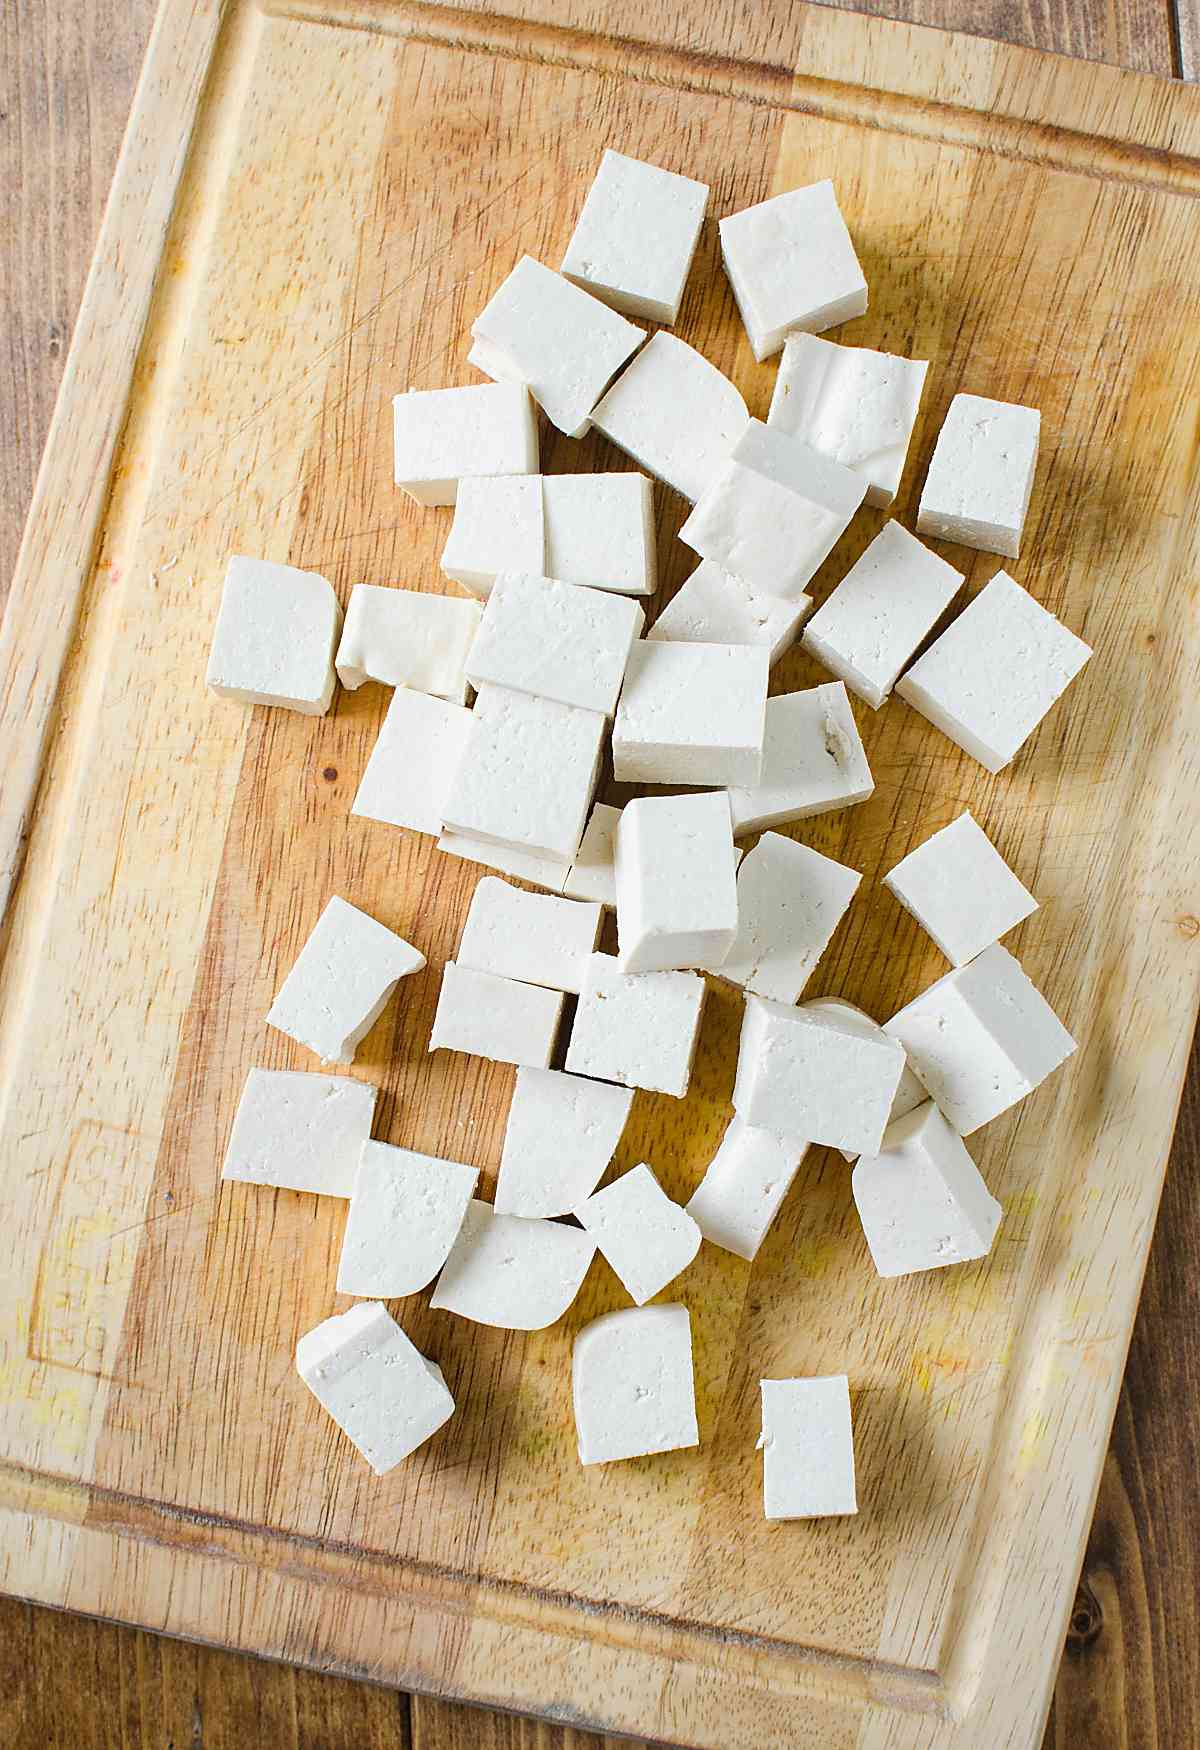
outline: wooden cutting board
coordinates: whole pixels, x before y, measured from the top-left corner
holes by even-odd
[[[754,9],[610,4],[515,0],[522,18],[417,4],[166,3],[159,20],[69,365],[0,645],[0,873],[9,898],[0,971],[0,1217],[11,1240],[0,1303],[0,1585],[11,1592],[256,1651],[626,1732],[706,1746],[1025,1746],[1037,1742],[1107,1439],[1198,999],[1200,883],[1195,815],[1199,698],[1200,92],[1007,47],[798,6],[790,23],[795,69],[765,63]],[[225,1136],[249,1065],[316,1067],[262,1020],[274,989],[331,890],[365,906],[423,946],[432,963],[372,1032],[353,1071],[382,1084],[379,1136],[495,1169],[512,1072],[424,1051],[442,962],[453,950],[477,871],[347,810],[386,701],[379,688],[343,696],[325,721],[227,706],[201,685],[225,554],[250,551],[355,580],[435,588],[449,513],[418,510],[390,485],[390,395],[472,378],[463,361],[470,319],[521,251],[557,262],[604,143],[709,180],[717,212],[832,174],[872,284],[872,310],[845,337],[933,359],[899,515],[908,522],[937,426],[956,388],[1041,406],[1044,452],[1018,577],[1097,647],[1094,660],[1009,773],[990,778],[899,702],[859,717],[879,787],[867,806],[807,823],[796,835],[865,871],[861,892],[812,986],[887,1015],[945,968],[877,879],[918,840],[970,805],[1044,903],[1012,943],[1084,1047],[1055,1081],[971,1143],[1006,1218],[987,1264],[886,1284],[870,1269],[839,1156],[815,1149],[754,1267],[707,1247],[679,1287],[694,1316],[700,1449],[586,1472],[576,1463],[567,1383],[573,1331],[623,1296],[600,1264],[561,1327],[529,1337],[480,1330],[407,1301],[398,1315],[447,1372],[460,1413],[407,1467],[375,1480],[316,1409],[290,1367],[296,1336],[331,1311],[342,1204],[218,1183]],[[855,1520],[771,1527],[760,1518],[757,1378],[846,1369],[854,1387],[861,1511]],[[728,1116],[739,1005],[714,985],[693,1092],[686,1104],[639,1094],[617,1164],[646,1159],[680,1198],[698,1179]],[[774,372],[750,357],[708,228],[677,330],[733,375],[761,416]],[[675,536],[686,507],[658,492],[664,601],[691,565]],[[548,471],[628,465],[599,442],[547,437]],[[880,525],[864,513],[820,577],[826,591]],[[776,669],[776,691],[824,678],[796,653]],[[949,548],[978,587],[997,562]]]

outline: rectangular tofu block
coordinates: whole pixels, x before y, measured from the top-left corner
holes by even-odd
[[[827,180],[779,194],[724,218],[718,223],[723,262],[756,359],[761,362],[780,349],[788,332],[796,330],[817,333],[867,312],[867,285],[831,182]]]
[[[1030,407],[963,393],[954,396],[935,446],[919,505],[917,532],[1016,559],[1033,486],[1040,438],[1040,412]]]
[[[862,477],[782,431],[751,419],[726,461],[698,501],[680,531],[680,539],[705,558],[740,577],[760,593],[796,601],[833,548],[863,501],[867,484]]]
[[[473,344],[468,361],[493,378],[524,384],[554,426],[569,436],[582,437],[588,428],[590,414],[612,378],[645,338],[644,332],[570,281],[527,255],[515,266],[472,325]],[[529,471],[511,467],[507,472]]]
[[[746,1000],[733,1097],[734,1109],[746,1122],[783,1136],[859,1153],[878,1152],[905,1064],[905,1051],[892,1039],[873,1038],[844,1026],[838,1018],[749,995]]]
[[[680,1304],[627,1308],[601,1316],[582,1328],[575,1337],[572,1362],[572,1392],[580,1462],[585,1465],[611,1462],[698,1445],[690,1318],[688,1309]]]
[[[658,584],[652,482],[639,472],[600,472],[542,476],[546,556],[540,570],[564,583],[636,597],[653,594]]]
[[[352,590],[336,658],[337,677],[348,690],[355,690],[370,680],[394,687],[405,686],[464,705],[468,694],[464,663],[479,623],[480,611],[476,603],[401,588],[356,585]]]
[[[767,648],[771,665],[795,642],[801,622],[813,603],[806,594],[793,601],[754,594],[746,583],[706,559],[691,574],[645,636],[653,641],[762,645]]]
[[[570,864],[511,846],[452,832],[443,832],[437,843],[438,850],[448,855],[480,864],[556,893],[562,891],[570,872]]]
[[[450,579],[480,597],[487,597],[498,574],[505,572],[540,574],[545,570],[545,532],[541,474],[466,477],[459,484],[452,525],[440,558],[441,569]]]
[[[963,966],[1037,909],[1037,903],[969,812],[965,812],[906,856],[883,879],[883,884],[927,932],[954,966]]]
[[[995,576],[899,681],[895,691],[934,725],[993,774],[1007,766],[1092,654],[1089,647],[1002,570]]]
[[[614,775],[618,782],[713,785],[755,784],[760,775],[769,671],[768,653],[762,646],[639,642],[632,647],[612,735]]]
[[[661,331],[652,336],[608,390],[593,412],[592,424],[650,474],[694,503],[706,490],[745,429],[750,416],[741,393],[705,356],[675,336]]]
[[[886,1037],[881,1026],[861,1008],[840,998],[809,999],[803,1004],[804,1008],[814,1014],[831,1020],[850,1031],[856,1031],[870,1038]],[[889,1126],[927,1101],[928,1094],[906,1061],[889,1114]],[[842,1150],[843,1158],[852,1163],[857,1155],[852,1151]]]
[[[768,1521],[849,1515],[858,1513],[851,1410],[847,1375],[833,1376],[761,1380],[762,1430],[759,1444],[764,1456],[764,1513]]]
[[[989,1192],[959,1135],[930,1100],[906,1116],[890,1124],[878,1155],[860,1157],[852,1176],[853,1195],[874,1265],[880,1277],[891,1278],[985,1257],[991,1249],[1003,1210]]]
[[[622,810],[616,838],[615,880],[620,969],[630,973],[717,966],[723,961],[738,931],[738,897],[735,856],[727,794],[719,791],[704,794],[634,798]]]
[[[737,872],[737,935],[723,962],[707,962],[709,970],[752,993],[794,1005],[820,960],[862,879],[860,874],[806,846],[769,831],[743,859]]]
[[[642,1162],[581,1203],[575,1213],[632,1300],[640,1307],[658,1294],[694,1260],[703,1238],[694,1220],[663,1191],[650,1167]]]
[[[474,686],[494,685],[606,715],[614,713],[630,652],[644,627],[644,612],[634,600],[540,576],[504,572],[497,576],[467,661],[467,673]]]
[[[1000,944],[992,944],[968,964],[945,975],[883,1025],[886,1033],[905,1047],[912,1068],[950,1122],[964,1137],[999,1115],[1037,1088],[1076,1048],[1076,1044],[1017,961]]]
[[[570,1073],[682,1097],[687,1093],[706,992],[703,979],[690,972],[676,971],[635,974],[622,974],[614,957],[596,953],[591,959],[577,1009],[565,1065]]]
[[[207,685],[218,695],[241,703],[290,708],[306,715],[325,715],[331,704],[335,685],[334,654],[341,625],[341,611],[331,585],[320,575],[270,561],[233,554],[228,561],[207,672]]]
[[[708,203],[708,185],[608,149],[587,195],[560,269],[567,278],[625,315],[670,325],[676,321]]]
[[[466,748],[445,802],[444,823],[453,832],[517,847],[569,863],[578,849],[598,778],[606,720],[602,714],[486,684],[480,686]]]
[[[478,1169],[378,1142],[366,1142],[363,1147],[345,1228],[336,1284],[339,1293],[368,1297],[401,1298],[427,1287],[444,1264],[465,1217],[478,1177]]]
[[[802,644],[826,667],[875,710],[884,703],[895,682],[963,584],[964,576],[892,520],[883,528],[805,627]]]
[[[544,894],[530,894],[488,875],[476,884],[457,953],[457,965],[559,990],[578,993],[599,936],[603,914],[601,906]]]
[[[296,1367],[304,1383],[378,1476],[388,1472],[420,1446],[450,1418],[456,1406],[439,1367],[420,1353],[378,1301],[364,1301],[330,1318],[301,1337],[296,1348]]]
[[[535,414],[527,392],[520,383],[502,383],[410,392],[393,397],[394,483],[419,503],[430,506],[455,503],[459,480],[466,476],[533,474],[538,471],[538,434]]]
[[[336,895],[328,902],[267,1013],[267,1022],[330,1062],[350,1063],[360,1042],[378,1018],[399,981],[425,967],[425,956],[392,930]]]
[[[468,743],[474,716],[465,707],[397,686],[351,806],[351,814],[431,834],[441,833],[446,800]]]
[[[802,440],[811,448],[863,476],[867,483],[866,503],[883,508],[890,504],[898,490],[929,364],[861,347],[848,347],[800,332],[787,335],[775,383],[767,423]]]
[[[446,962],[428,1050],[446,1049],[468,1053],[500,1063],[549,1067],[558,1033],[564,1000],[562,993],[450,962]]]
[[[223,1179],[347,1198],[351,1195],[363,1144],[369,1139],[378,1088],[345,1076],[251,1068],[248,1074],[231,1131],[221,1175]]]
[[[634,1096],[633,1091],[553,1069],[518,1068],[506,1128],[494,1202],[495,1211],[525,1218],[548,1218],[570,1214],[592,1193],[613,1157],[627,1121]]]
[[[755,787],[731,787],[730,802],[734,833],[741,836],[861,802],[871,797],[875,786],[844,684],[839,681],[794,693],[777,695],[767,700],[761,775]]]
[[[595,900],[611,910],[616,907],[615,868],[615,841],[617,828],[622,809],[599,802],[594,806],[576,856],[562,889],[565,895],[578,899]]]
[[[735,1113],[703,1178],[686,1207],[707,1241],[749,1261],[754,1259],[792,1183],[809,1145],[806,1141],[789,1139],[750,1125]]]

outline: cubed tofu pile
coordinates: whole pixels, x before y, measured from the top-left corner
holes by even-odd
[[[586,1466],[697,1445],[690,1316],[684,1304],[656,1302],[707,1244],[753,1260],[810,1146],[841,1150],[872,1262],[888,1278],[985,1257],[1002,1217],[963,1140],[1034,1091],[1076,1047],[1001,938],[1038,904],[969,812],[915,846],[883,881],[950,962],[950,971],[882,1025],[843,999],[801,1000],[860,883],[860,874],[777,829],[865,801],[875,787],[848,693],[878,712],[893,691],[992,773],[1005,769],[1090,655],[1089,647],[1003,570],[933,640],[965,580],[920,534],[1016,559],[1037,469],[1039,411],[967,393],[953,396],[933,450],[913,533],[889,519],[812,616],[808,586],[864,503],[887,509],[900,486],[928,364],[817,337],[867,310],[868,287],[831,182],[791,190],[720,220],[723,263],[756,360],[782,353],[765,423],[715,365],[663,328],[676,321],[710,199],[703,183],[606,150],[558,272],[523,256],[474,320],[469,360],[490,382],[395,396],[394,483],[420,505],[455,507],[440,563],[463,597],[357,584],[343,613],[326,579],[264,558],[230,558],[207,680],[224,697],[321,715],[343,687],[379,682],[395,690],[353,802],[353,815],[436,837],[439,850],[518,878],[481,877],[441,984],[428,1047],[516,1066],[493,1202],[479,1198],[479,1169],[372,1139],[376,1089],[327,1072],[250,1070],[227,1147],[225,1179],[350,1200],[335,1289],[362,1299],[300,1339],[299,1375],[377,1473],[401,1463],[455,1412],[449,1385],[379,1302],[432,1289],[431,1307],[495,1328],[539,1331],[567,1313],[599,1251],[633,1304],[587,1323],[573,1341],[572,1385],[579,1458]],[[265,1018],[326,1064],[346,1065],[398,985],[425,967],[422,952],[338,895],[330,897]],[[706,999],[706,973],[745,992],[731,1121],[686,1208],[674,1202],[646,1161],[605,1183],[637,1091],[686,1099]],[[856,1512],[850,1381],[837,1376],[762,1380],[763,1511],[770,1520]],[[652,478],[690,502],[680,535],[700,563],[647,631],[657,576]],[[539,416],[573,439],[595,426],[636,465],[631,472],[540,474]],[[833,679],[769,697],[772,664],[797,638]],[[655,788],[618,808],[595,799],[607,761],[617,782]],[[606,909],[615,913],[617,953],[599,951]]]

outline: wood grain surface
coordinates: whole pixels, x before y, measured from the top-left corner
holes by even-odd
[[[1192,1073],[1086,1564],[1048,1737],[1057,1746],[1186,1745],[1195,1741],[1200,1679],[1192,1621],[1198,1585],[1193,1486],[1198,1456],[1200,1341],[1194,1268],[1200,1226],[1189,1184],[1200,1158],[1200,1099]],[[403,1700],[390,1693],[3,1602],[0,1608],[3,1694],[15,1698],[16,1745],[159,1744],[360,1746],[584,1746],[588,1736],[414,1698],[409,1719]],[[5,12],[4,149],[6,174],[0,194],[11,248],[3,253],[12,396],[6,396],[2,537],[12,552],[25,489],[45,431],[56,378],[149,14],[145,6],[64,8],[52,0],[35,0]],[[1174,45],[1186,52],[1190,23],[1149,5],[1053,9],[928,4],[908,15],[1168,72]],[[112,1696],[111,1711],[91,1705],[96,1682]]]

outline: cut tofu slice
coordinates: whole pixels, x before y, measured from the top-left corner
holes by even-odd
[[[1040,433],[1040,412],[1030,407],[962,393],[954,396],[937,439],[921,497],[917,523],[918,532],[1015,559],[1018,555],[1036,470]]]
[[[745,835],[865,801],[874,791],[874,782],[844,684],[839,681],[798,692],[773,696],[766,703],[761,776],[754,786],[731,787],[730,804],[735,836]]]
[[[1002,1215],[1001,1205],[992,1197],[960,1137],[930,1100],[889,1126],[878,1154],[860,1157],[852,1176],[852,1190],[874,1265],[881,1276],[891,1278],[980,1258],[989,1253]]]
[[[534,1330],[546,1328],[564,1315],[576,1297],[596,1249],[591,1235],[560,1223],[496,1213],[487,1203],[472,1201],[431,1298],[431,1308],[453,1312],[476,1323],[507,1329]]]
[[[222,1170],[222,1179],[347,1198],[351,1196],[363,1144],[369,1139],[378,1089],[373,1085],[343,1076],[253,1068],[249,1071],[233,1125]]]
[[[670,325],[676,320],[711,192],[706,184],[606,148],[569,243],[560,271],[569,279],[623,314]]]
[[[644,613],[635,601],[597,589],[583,588],[543,576],[501,573],[495,580],[465,667],[474,686],[493,685],[610,716],[615,710],[630,652],[645,627]]]
[[[542,489],[543,477],[539,474],[468,477],[460,482],[451,528],[439,562],[444,574],[479,597],[488,597],[496,577],[504,571],[537,575],[544,571],[546,547]]]
[[[754,1259],[793,1181],[808,1147],[807,1142],[790,1140],[750,1125],[735,1113],[727,1127],[721,1143],[686,1208],[706,1240],[747,1260]]]
[[[554,1070],[523,1067],[518,1070],[507,1124],[495,1197],[495,1211],[529,1218],[560,1216],[572,1212],[591,1194],[613,1157],[631,1109],[634,1091]]]
[[[1038,908],[1038,902],[1021,882],[969,812],[965,812],[909,853],[882,879],[884,884],[956,967],[965,965]]]
[[[428,1050],[445,1049],[464,1052],[502,1063],[548,1067],[553,1056],[564,1000],[562,993],[448,962],[445,967]]]
[[[862,879],[859,873],[779,834],[766,832],[744,858],[736,874],[738,934],[721,962],[709,962],[709,970],[755,994],[795,1004],[828,945]]]
[[[826,180],[782,193],[725,217],[718,223],[723,262],[756,359],[761,362],[778,351],[791,331],[817,333],[867,312],[867,284],[837,200],[832,181]]]
[[[572,1365],[573,1401],[581,1464],[605,1463],[698,1445],[690,1320],[685,1306],[669,1305],[627,1309],[602,1316],[580,1330],[575,1339]]]
[[[592,424],[641,467],[693,503],[703,496],[750,422],[746,404],[737,387],[700,353],[673,335],[660,332],[653,336],[612,385],[592,414]]]
[[[331,585],[320,575],[266,560],[234,555],[228,562],[207,672],[207,686],[220,696],[242,703],[288,708],[306,715],[324,715],[331,705],[335,684],[333,657],[342,623],[340,609]]]
[[[358,1045],[379,1017],[400,980],[423,969],[426,957],[400,936],[338,896],[331,897],[267,1013],[267,1023],[311,1049],[325,1061],[352,1063]]]
[[[769,1521],[857,1514],[857,1505],[851,1407],[847,1375],[760,1381],[763,1429],[758,1443],[764,1454],[764,1515]]]
[[[835,1021],[851,1031],[857,1031],[870,1038],[885,1037],[882,1026],[856,1005],[839,998],[810,999],[802,1005],[809,1012]],[[906,1061],[889,1114],[888,1123],[892,1124],[926,1102],[928,1094]],[[857,1157],[853,1151],[842,1150],[843,1158],[852,1163]]]
[[[898,490],[928,368],[927,361],[913,360],[861,347],[848,347],[797,331],[786,338],[766,423],[789,433],[832,460],[861,474],[867,482],[867,504],[888,507]]]
[[[761,645],[767,648],[772,666],[794,642],[801,624],[813,601],[805,594],[793,602],[755,594],[745,582],[706,559],[699,564],[655,622],[646,637],[654,641]]]
[[[476,603],[399,588],[357,585],[352,590],[335,662],[341,685],[352,691],[372,680],[394,687],[402,685],[464,705],[467,695],[466,656],[479,625],[480,611]]]
[[[905,1063],[905,1052],[894,1040],[869,1037],[834,1017],[751,996],[746,999],[733,1097],[734,1110],[750,1124],[783,1136],[860,1153],[873,1153],[879,1150]]]
[[[598,939],[603,915],[600,905],[544,895],[528,894],[495,877],[484,877],[476,884],[457,954],[457,965],[561,991],[579,992]]]
[[[657,588],[657,563],[652,485],[643,475],[629,472],[602,472],[543,476],[546,557],[543,569],[546,574],[568,584],[632,596],[648,596]]]
[[[296,1370],[317,1400],[378,1476],[394,1468],[433,1435],[452,1416],[455,1406],[440,1368],[420,1353],[379,1302],[362,1302],[328,1319],[301,1337],[296,1348]]]
[[[426,1287],[441,1269],[462,1224],[478,1178],[478,1169],[378,1142],[364,1143],[345,1228],[337,1280],[337,1292],[368,1297],[399,1298]]]
[[[751,785],[760,782],[769,674],[768,652],[759,646],[640,642],[631,651],[612,735],[614,775],[618,782],[719,785]]]
[[[667,1196],[649,1166],[640,1164],[582,1202],[575,1213],[633,1300],[640,1306],[663,1290],[693,1261],[701,1242],[701,1232],[694,1219]]]
[[[727,793],[712,792],[703,794],[634,798],[622,810],[616,838],[615,875],[620,969],[634,973],[717,966],[725,959],[739,931],[737,868]]]
[[[577,853],[563,887],[563,892],[571,897],[597,901],[609,909],[615,909],[615,837],[622,809],[599,802],[594,806]]]
[[[474,715],[464,707],[402,687],[396,688],[350,809],[353,815],[436,835],[441,832],[447,798],[467,745]]]
[[[393,397],[394,483],[418,503],[429,506],[455,504],[460,480],[465,477],[528,474],[537,474],[539,450],[536,416],[528,394],[520,383],[501,383],[409,392]]]
[[[565,1065],[569,1072],[683,1097],[689,1084],[706,992],[703,979],[690,972],[674,971],[624,975],[612,956],[597,954],[592,957],[577,1008]]]

